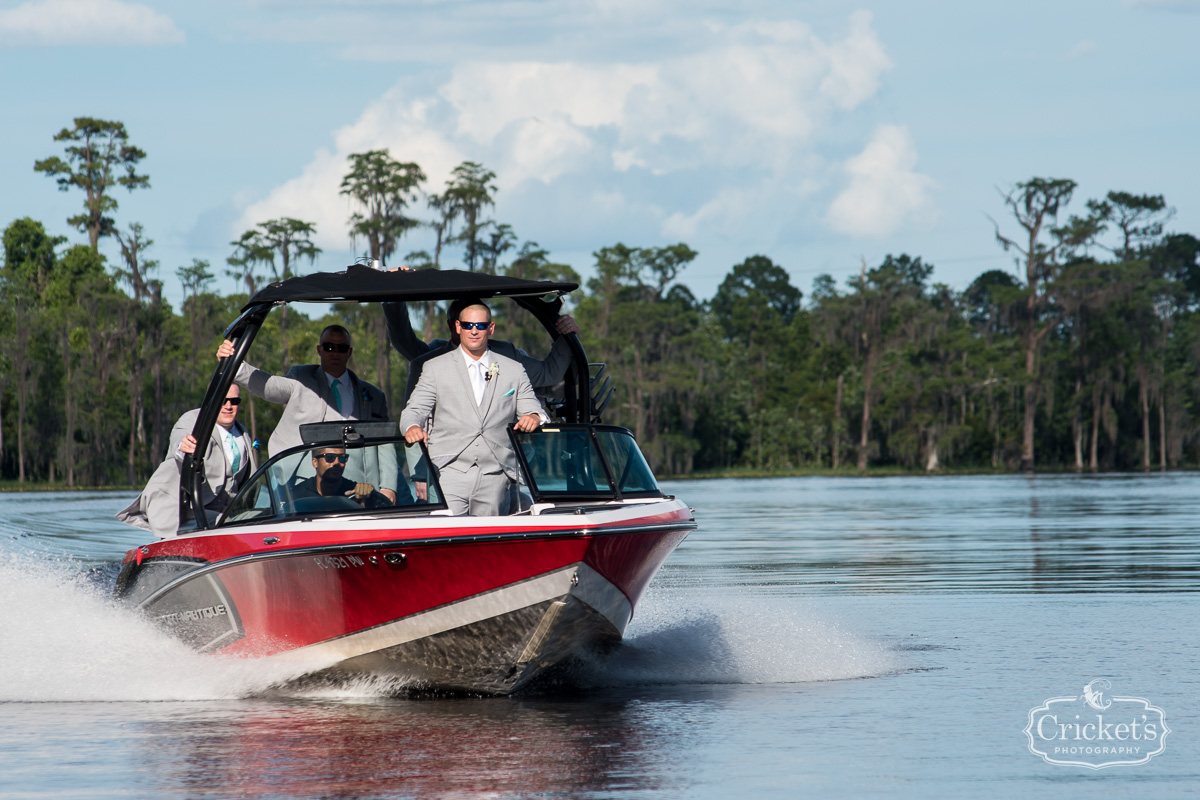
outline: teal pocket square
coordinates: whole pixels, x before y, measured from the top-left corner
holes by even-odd
[[[511,395],[515,393],[515,388],[511,388],[502,396],[506,397]]]

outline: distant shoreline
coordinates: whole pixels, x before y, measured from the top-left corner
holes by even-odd
[[[92,486],[81,486],[69,487],[64,484],[40,482],[29,482],[22,484],[12,481],[6,481],[0,484],[0,493],[49,492],[55,491],[64,492],[113,491],[131,491],[140,492],[143,486],[112,485]]]
[[[936,477],[982,475],[1023,475],[1020,471],[978,468],[942,469],[932,472],[894,467],[870,467],[863,471],[852,468],[831,469],[814,467],[780,470],[760,470],[745,468],[722,470],[708,470],[682,475],[665,475],[655,476],[661,481],[702,480],[740,478],[747,479],[760,479],[794,477]],[[115,485],[69,487],[64,484],[37,482],[22,484],[6,481],[0,483],[0,493],[46,492],[127,491],[141,491],[142,486]],[[1079,471],[1069,468],[1051,468],[1034,470],[1034,475],[1142,475],[1188,473],[1197,471],[1198,467],[1190,464],[1165,471],[1154,469],[1148,471]]]
[[[741,478],[820,477],[932,477],[986,475],[1026,475],[1019,470],[975,468],[940,469],[932,472],[898,467],[870,467],[863,471],[852,468],[841,468],[837,469],[812,467],[783,470],[758,470],[747,468],[733,468],[725,470],[709,470],[681,475],[657,475],[658,480],[693,480]],[[1177,467],[1164,471],[1156,469],[1148,471],[1093,471],[1058,467],[1033,470],[1033,475],[1140,475],[1186,473],[1198,471],[1195,465]]]

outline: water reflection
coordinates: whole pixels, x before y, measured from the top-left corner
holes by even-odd
[[[192,707],[146,721],[142,726],[145,746],[136,778],[145,797],[178,792],[193,798],[214,792],[246,798],[277,797],[365,798],[374,797],[578,796],[582,793],[620,790],[625,793],[670,790],[686,793],[688,780],[675,774],[666,786],[659,760],[688,748],[687,737],[709,736],[704,704],[669,699],[671,714],[642,697],[635,700],[614,695],[581,703],[568,700],[522,701],[488,699],[372,700],[364,703],[323,701],[244,702],[229,707]],[[689,715],[694,725],[678,725],[679,714]]]
[[[673,483],[668,490],[692,499],[702,526],[673,556],[657,579],[664,585],[714,584],[754,586],[785,594],[905,592],[999,592],[1200,591],[1200,476],[1187,474],[1141,476],[973,476],[868,478],[791,478],[749,481],[723,480]]]

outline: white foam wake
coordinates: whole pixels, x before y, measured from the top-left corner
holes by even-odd
[[[890,646],[843,629],[840,624],[804,607],[800,599],[757,596],[715,596],[697,589],[650,592],[642,601],[620,647],[610,653],[586,657],[573,669],[571,679],[585,686],[624,686],[650,684],[747,684],[788,683],[852,679],[893,673],[903,666]]]
[[[272,686],[322,665],[214,657],[199,654],[154,627],[132,610],[115,603],[103,589],[88,582],[75,564],[42,560],[27,556],[0,556],[0,701],[127,701],[232,699],[258,694]]]
[[[329,665],[298,660],[225,658],[197,653],[156,628],[136,612],[113,601],[106,590],[86,580],[76,564],[0,554],[0,701],[138,701],[233,699],[277,692],[289,681]],[[693,589],[650,592],[643,600],[622,644],[610,653],[581,656],[571,664],[564,679],[580,689],[673,684],[750,684],[825,681],[883,675],[901,668],[897,655],[882,643],[861,637],[804,608],[796,598],[717,596]],[[282,688],[283,693],[307,696],[376,697],[404,689],[393,681],[358,680],[335,686]]]

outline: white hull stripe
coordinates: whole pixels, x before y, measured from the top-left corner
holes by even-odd
[[[539,576],[476,595],[365,630],[282,653],[272,657],[278,659],[299,658],[333,662],[349,659],[442,633],[568,595],[588,605],[609,620],[618,633],[623,633],[632,615],[632,607],[623,593],[609,581],[586,564],[578,563]]]

